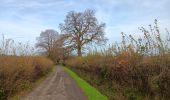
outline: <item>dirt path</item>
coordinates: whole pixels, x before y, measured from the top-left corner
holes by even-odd
[[[83,92],[82,91],[78,86],[75,81],[71,78],[72,77],[68,75],[61,66],[57,66],[55,70],[55,73],[48,77],[42,84],[32,91],[29,95],[22,99],[23,100],[87,100],[87,99]]]

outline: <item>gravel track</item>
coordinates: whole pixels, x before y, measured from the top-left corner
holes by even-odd
[[[29,94],[21,100],[87,100],[87,98],[84,94],[83,92],[79,87],[73,78],[64,71],[63,67],[59,66],[58,65],[55,69],[55,72],[52,74],[36,88]]]

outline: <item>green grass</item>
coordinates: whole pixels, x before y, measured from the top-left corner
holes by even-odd
[[[64,66],[65,71],[69,74],[70,74],[73,79],[75,79],[75,80],[80,87],[81,88],[82,88],[85,93],[85,94],[88,98],[88,100],[108,100],[108,98],[100,93],[97,89],[93,87],[84,80],[82,79],[75,73],[69,69],[65,67]]]

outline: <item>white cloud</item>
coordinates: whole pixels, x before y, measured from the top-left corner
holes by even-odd
[[[29,17],[30,18],[24,17],[25,18],[21,21],[9,20],[0,20],[0,32],[6,36],[6,38],[12,38],[19,42],[20,41],[25,42],[29,41],[33,43],[31,44],[35,43],[35,39],[38,35],[39,37],[40,32],[46,29],[53,28],[51,29],[55,29],[56,28],[49,25],[48,27],[48,25],[44,25],[40,20]]]
[[[79,11],[81,11],[87,8],[97,9],[96,10],[96,16],[99,20],[101,23],[101,21],[106,23],[106,35],[111,41],[120,40],[120,32],[131,33],[135,33],[138,31],[138,27],[143,26],[148,26],[148,25],[153,23],[154,19],[157,18],[160,22],[162,27],[170,28],[170,15],[169,10],[170,8],[169,3],[170,5],[170,0],[0,0],[0,33],[4,33],[6,35],[10,37],[18,37],[22,36],[26,40],[31,40],[35,41],[35,37],[39,35],[40,32],[48,28],[52,28],[57,29],[59,23],[63,22],[67,13],[68,12],[72,10]]]

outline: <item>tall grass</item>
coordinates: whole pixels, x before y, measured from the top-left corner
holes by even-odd
[[[68,60],[67,65],[73,69],[89,82],[98,88],[112,100],[127,100],[125,99],[132,100],[166,100],[170,99],[170,56],[169,52],[170,48],[169,41],[170,36],[168,30],[167,33],[162,35],[167,35],[166,38],[161,35],[157,21],[155,20],[154,26],[149,25],[149,30],[143,27],[139,29],[143,32],[143,37],[137,38],[131,35],[127,36],[126,34],[122,33],[122,43],[119,45],[116,44],[106,50],[99,52],[94,51],[83,57],[76,57]]]

